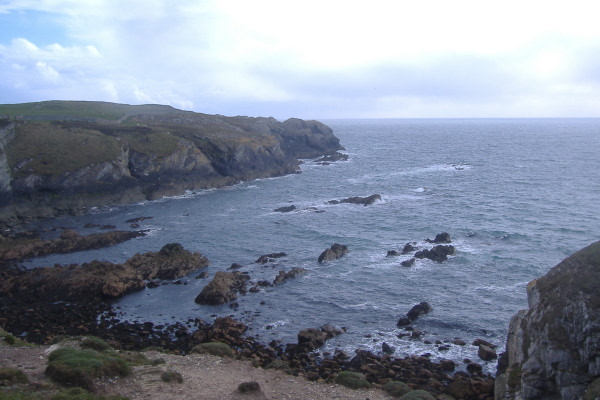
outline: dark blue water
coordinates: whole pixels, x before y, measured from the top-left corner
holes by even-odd
[[[349,328],[347,333],[327,343],[326,350],[364,348],[379,352],[383,341],[397,348],[396,355],[427,353],[460,361],[466,357],[477,360],[475,347],[469,345],[474,338],[482,338],[503,347],[509,318],[526,305],[525,285],[577,250],[600,239],[600,120],[596,119],[461,119],[453,120],[345,120],[327,121],[349,153],[350,161],[321,166],[307,160],[302,174],[245,183],[234,187],[100,211],[87,216],[57,221],[53,224],[72,227],[85,234],[93,231],[82,227],[87,221],[127,228],[126,219],[151,215],[155,219],[142,221],[142,228],[151,229],[151,234],[108,249],[35,260],[31,265],[89,261],[93,259],[122,262],[137,252],[156,251],[167,242],[179,242],[188,249],[201,252],[211,260],[210,273],[226,269],[234,262],[242,264],[253,280],[273,280],[278,270],[304,267],[310,272],[281,286],[240,297],[237,311],[225,306],[198,306],[193,300],[209,280],[197,280],[190,274],[187,285],[166,285],[127,296],[116,304],[125,316],[138,321],[170,322],[199,317],[211,322],[213,315],[232,315],[250,325],[250,333],[267,342],[276,339],[294,343],[298,330],[328,323]],[[387,250],[401,249],[406,242],[416,241],[421,245],[441,231],[450,233],[458,253],[442,264],[420,259],[411,269],[399,266],[408,256],[386,257]],[[425,332],[424,341],[399,338],[396,323],[415,303],[427,300],[435,311],[415,322],[414,327]],[[318,254],[335,242],[347,245],[351,253],[337,261],[318,265]],[[384,200],[370,206],[324,204],[329,200],[378,193]],[[253,263],[261,254],[284,251],[289,256],[266,266]],[[457,336],[469,344],[439,352],[435,340],[451,340]],[[292,204],[302,211],[282,214],[272,210]]]

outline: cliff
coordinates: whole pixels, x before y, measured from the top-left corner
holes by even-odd
[[[527,290],[528,294],[529,308],[518,312],[510,321],[505,357],[500,363],[496,383],[496,399],[597,399],[600,395],[597,391],[600,377],[600,242],[596,242],[565,259],[542,277],[529,283]]]
[[[297,172],[301,158],[310,158],[333,153],[342,148],[330,128],[320,122],[291,119],[281,122],[273,118],[229,117],[196,113],[158,105],[135,106],[97,102],[51,101],[0,106],[0,141],[0,222],[16,218],[53,216],[63,213],[76,213],[88,207],[155,199],[167,195],[177,195],[189,190],[218,187],[252,179],[276,176]]]

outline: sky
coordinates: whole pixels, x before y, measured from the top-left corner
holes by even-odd
[[[177,108],[212,114],[314,119],[359,118],[600,117],[600,4],[595,0],[544,1],[532,0],[301,0],[0,0],[0,103],[18,103],[49,100],[91,100],[135,104],[167,104]]]

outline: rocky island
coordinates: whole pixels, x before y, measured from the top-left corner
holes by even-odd
[[[0,106],[0,221],[78,213],[90,207],[127,203],[181,194],[185,191],[219,187],[253,179],[277,176],[299,172],[300,159],[336,154],[342,147],[330,128],[318,121],[306,121],[294,118],[281,122],[273,118],[229,117],[184,111],[161,105],[129,105],[99,102],[69,101],[47,101],[43,102]]]

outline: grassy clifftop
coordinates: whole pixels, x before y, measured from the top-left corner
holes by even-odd
[[[332,153],[342,148],[330,128],[318,122],[293,119],[281,122],[273,118],[229,117],[185,111],[162,105],[131,105],[83,101],[48,101],[35,103],[0,105],[0,222],[4,215],[51,214],[58,209],[68,212],[78,208],[152,199],[165,195],[174,195],[188,190],[222,186],[241,181],[292,173],[298,169],[299,158],[309,158]]]

